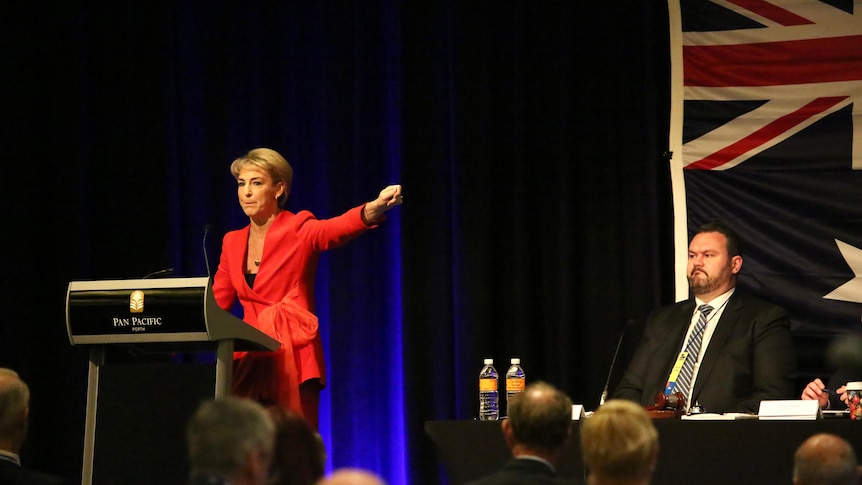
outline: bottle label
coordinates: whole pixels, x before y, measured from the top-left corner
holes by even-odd
[[[506,381],[507,390],[509,391],[520,392],[525,390],[525,386],[526,380],[521,378],[511,378]]]
[[[479,391],[497,391],[497,379],[479,379]]]

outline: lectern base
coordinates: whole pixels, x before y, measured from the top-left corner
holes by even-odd
[[[91,385],[97,385],[97,392],[90,388],[90,399],[96,403],[88,402],[88,422],[93,419],[90,431],[93,436],[90,450],[85,449],[83,485],[124,484],[184,484],[188,479],[188,462],[185,435],[185,425],[200,402],[213,397],[216,386],[216,370],[214,364],[199,364],[152,360],[125,362],[113,362],[109,360],[91,370]],[[92,456],[90,473],[87,473],[88,450]],[[97,383],[92,383],[94,370],[97,375]]]

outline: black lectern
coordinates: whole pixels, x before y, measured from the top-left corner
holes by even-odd
[[[76,281],[69,284],[66,302],[66,325],[71,345],[90,345],[82,485],[120,484],[185,483],[188,470],[184,431],[186,422],[201,400],[226,395],[231,387],[233,351],[274,351],[281,345],[277,341],[217,306],[207,277],[90,281]]]

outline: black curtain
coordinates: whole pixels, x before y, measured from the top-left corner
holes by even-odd
[[[642,322],[651,307],[673,301],[672,214],[667,158],[669,71],[667,6],[662,2],[386,2],[255,2],[224,5],[190,1],[93,4],[86,2],[7,2],[0,10],[4,26],[3,137],[8,184],[3,196],[6,217],[0,364],[17,369],[33,388],[31,433],[23,456],[27,464],[73,477],[80,473],[88,349],[69,345],[65,332],[64,298],[70,280],[134,278],[171,266],[177,276],[202,276],[215,266],[223,233],[247,224],[237,205],[229,162],[252,147],[267,146],[280,150],[293,164],[296,176],[288,207],[329,217],[370,199],[387,183],[403,183],[406,203],[381,227],[322,258],[317,293],[329,375],[322,411],[330,466],[362,466],[379,472],[392,483],[437,483],[445,480],[422,428],[426,420],[476,418],[478,372],[486,356],[504,373],[510,357],[520,357],[529,381],[551,381],[589,409],[596,407],[618,338],[627,320]],[[637,339],[637,326],[628,336],[611,387]]]

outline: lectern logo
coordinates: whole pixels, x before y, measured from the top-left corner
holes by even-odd
[[[130,298],[130,303],[129,308],[131,313],[142,313],[144,310],[144,292],[140,290],[136,290],[131,293]]]

